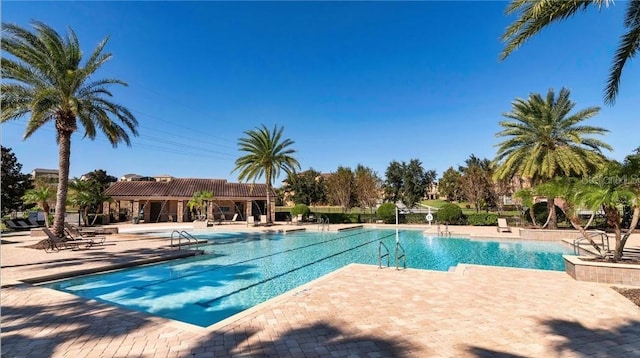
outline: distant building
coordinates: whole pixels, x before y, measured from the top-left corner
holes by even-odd
[[[34,182],[39,181],[45,182],[51,184],[57,184],[59,177],[59,171],[56,169],[49,169],[37,168],[32,170],[31,175]]]
[[[208,191],[214,194],[214,199],[210,201],[206,212],[207,220],[231,220],[236,213],[239,221],[243,221],[251,215],[258,220],[260,215],[267,215],[266,200],[267,189],[265,184],[230,183],[223,179],[210,179],[176,178],[166,175],[156,177],[151,180],[136,180],[145,177],[127,174],[104,191],[114,201],[103,203],[103,212],[113,214],[114,221],[128,221],[140,214],[145,222],[183,222],[195,220],[194,214],[189,209],[187,204],[196,191]],[[272,199],[270,211],[272,219],[275,211],[275,194],[271,192]],[[105,215],[103,222],[110,222],[109,215]],[[121,180],[125,177],[129,180]]]
[[[119,178],[119,181],[128,181],[126,182],[135,181],[156,181],[156,178],[147,176],[143,176],[136,174],[126,174]]]

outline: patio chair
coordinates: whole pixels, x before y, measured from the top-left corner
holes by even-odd
[[[93,233],[86,235],[76,227],[69,223],[65,222],[64,225],[67,234],[70,239],[75,240],[88,240],[93,241],[93,245],[103,245],[106,240],[106,236],[101,235],[97,236]]]
[[[260,225],[264,226],[268,225],[267,220],[267,215],[260,215]]]
[[[28,220],[29,224],[30,224],[35,227],[39,227],[41,226],[37,221],[32,218],[29,218]]]
[[[255,218],[252,216],[248,216],[247,219],[247,225],[251,225],[255,226],[256,225]]]
[[[498,218],[498,222],[497,231],[500,232],[511,232],[511,230],[507,223],[506,219],[504,218]]]
[[[23,230],[27,230],[28,228],[23,227],[25,226],[19,226],[15,221],[11,220],[7,220],[6,223],[7,226],[11,229],[17,231]]]
[[[45,252],[59,251],[62,248],[68,248],[74,250],[79,249],[81,245],[88,248],[94,245],[94,240],[72,240],[66,237],[62,238],[57,236],[47,228],[43,226],[42,231],[47,235],[48,239],[47,243],[45,247]]]
[[[33,225],[29,223],[26,219],[15,219],[14,221],[17,225],[21,227],[25,230],[39,227],[39,225]]]

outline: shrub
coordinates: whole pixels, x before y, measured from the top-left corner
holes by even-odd
[[[536,223],[539,225],[543,225],[547,221],[548,215],[547,202],[540,202],[533,205],[534,210],[534,215],[536,219]],[[565,213],[556,205],[557,222],[563,222],[567,220]],[[530,209],[527,209],[524,215],[525,220],[531,225],[531,218],[529,213]]]
[[[395,204],[391,203],[384,203],[378,208],[376,213],[378,218],[378,219],[382,220],[386,223],[395,223],[396,208]]]
[[[476,226],[493,226],[497,225],[497,221],[498,217],[496,214],[486,213],[473,213],[471,214],[467,214],[467,221],[469,225]]]
[[[462,209],[457,205],[448,203],[444,205],[438,210],[436,215],[438,220],[445,223],[450,224],[456,223],[462,216]]]
[[[294,217],[298,215],[302,215],[304,217],[309,216],[307,215],[311,212],[308,206],[304,204],[296,204],[291,210],[290,214],[291,212],[292,217]]]

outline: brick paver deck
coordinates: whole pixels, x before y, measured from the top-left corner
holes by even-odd
[[[19,283],[1,288],[0,297],[2,305],[1,344],[2,357],[378,357],[640,357],[640,309],[606,285],[575,281],[563,272],[556,272],[463,265],[453,272],[417,270],[398,271],[363,265],[351,265],[208,328],[202,328],[121,308],[49,289]],[[139,254],[135,240],[114,240],[115,244],[105,256],[115,260],[124,260],[128,254]],[[49,255],[49,263],[25,263],[23,274],[27,277],[47,264],[50,270],[70,270]],[[23,261],[33,250],[13,247],[7,251],[2,245],[2,275],[10,267],[13,280],[21,274],[15,265],[5,268],[5,255],[23,251]]]

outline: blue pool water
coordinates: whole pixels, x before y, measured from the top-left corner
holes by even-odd
[[[355,230],[336,233],[216,233],[195,236],[208,240],[210,244],[199,247],[207,251],[205,255],[102,274],[81,277],[49,284],[51,288],[141,311],[201,326],[208,326],[351,263],[378,264],[378,244],[381,240],[391,251],[391,265],[394,266],[393,253],[396,239],[396,230]],[[459,263],[464,263],[550,270],[564,270],[562,255],[572,253],[571,249],[559,243],[537,242],[472,240],[461,238],[442,238],[425,236],[421,231],[400,230],[397,236],[407,255],[407,267],[445,271]]]

